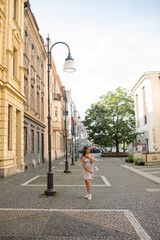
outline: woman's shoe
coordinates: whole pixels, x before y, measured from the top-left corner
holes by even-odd
[[[84,195],[84,198],[88,199],[89,195],[88,193],[85,197]]]
[[[88,200],[91,200],[92,199],[92,195],[90,194],[88,198]]]

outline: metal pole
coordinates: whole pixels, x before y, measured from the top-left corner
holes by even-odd
[[[67,99],[66,93],[66,89],[65,91],[65,133],[66,147],[66,155],[65,168],[64,173],[70,173],[68,165],[68,156],[67,141],[67,128],[66,113],[66,109],[67,111],[66,107]]]
[[[51,52],[49,50],[49,35],[47,39],[48,43],[48,146],[49,162],[49,169],[47,175],[47,190],[45,192],[46,195],[49,196],[53,196],[56,192],[53,187],[53,174],[52,170],[51,153],[51,124],[50,107],[50,64]]]
[[[146,166],[147,164],[147,155],[148,149],[147,138],[146,140]]]
[[[74,161],[73,148],[73,134],[72,136],[72,142],[71,146],[72,156],[72,161],[71,165],[75,165]],[[72,101],[71,103],[71,135],[73,130],[72,116]]]
[[[76,132],[77,134],[76,128],[77,124],[76,119],[76,114],[75,116],[75,161],[79,161],[77,159],[77,154],[76,141]]]

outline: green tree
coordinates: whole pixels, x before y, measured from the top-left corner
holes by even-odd
[[[127,89],[123,89],[119,87],[113,92],[108,92],[107,94],[100,97],[100,101],[96,103],[91,105],[91,106],[86,112],[84,123],[88,130],[89,140],[93,141],[96,144],[103,145],[107,147],[116,146],[116,151],[119,152],[119,143],[131,143],[135,138],[135,121],[134,102],[132,94],[127,91]]]

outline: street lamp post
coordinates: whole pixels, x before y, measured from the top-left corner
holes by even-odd
[[[74,60],[71,56],[70,49],[68,45],[64,42],[57,42],[50,47],[50,39],[48,34],[47,42],[48,58],[48,62],[47,66],[48,70],[47,69],[48,75],[48,146],[49,164],[49,169],[47,173],[47,189],[45,190],[45,194],[48,196],[53,196],[56,192],[56,191],[53,186],[53,175],[51,157],[51,124],[50,107],[50,78],[51,60],[51,52],[53,47],[58,44],[63,44],[67,46],[68,50],[68,56],[65,60],[63,70],[67,72],[72,72],[76,71]]]
[[[76,141],[77,127],[77,122],[76,118],[77,116],[76,115],[77,111],[73,112],[75,113],[74,117],[75,115],[75,161],[78,161],[77,156],[77,150]]]
[[[64,173],[70,173],[68,165],[68,151],[67,146],[68,148],[67,143],[67,116],[66,118],[67,114],[67,107],[66,109],[67,100],[66,89],[65,92],[65,133],[66,147],[66,155],[65,168]]]
[[[71,165],[75,165],[74,160],[73,146],[73,121],[72,116],[73,118],[72,111],[72,101],[71,103],[71,133],[72,137],[71,146],[72,160]]]

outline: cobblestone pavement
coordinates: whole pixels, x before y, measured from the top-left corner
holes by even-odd
[[[82,176],[81,165],[80,161],[75,162],[75,166],[69,166],[71,173],[67,174],[63,173],[64,167],[64,159],[60,159],[53,162],[54,168],[54,183],[56,190],[56,195],[53,197],[48,197],[43,194],[46,189],[47,176],[46,176],[48,165],[47,163],[19,174],[4,179],[0,179],[0,240],[23,239],[30,240],[34,239],[39,240],[43,239],[48,240],[52,239],[56,240],[67,239],[72,239],[77,240],[84,239],[133,240],[139,239],[144,240],[159,240],[160,232],[160,206],[159,185],[122,167],[125,163],[124,159],[118,158],[96,158],[94,173],[95,176],[92,182],[92,189],[93,199],[90,201],[83,198],[86,193],[85,186]]]

